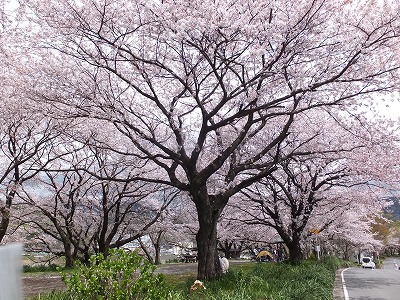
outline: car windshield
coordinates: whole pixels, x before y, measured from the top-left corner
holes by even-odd
[[[361,260],[365,263],[369,263],[371,259],[367,257],[365,257]]]

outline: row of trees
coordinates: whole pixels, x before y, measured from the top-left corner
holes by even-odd
[[[385,96],[397,92],[399,60],[399,19],[397,4],[371,1],[298,1],[294,4],[283,1],[130,1],[52,1],[20,0],[16,9],[3,15],[1,38],[13,46],[2,48],[2,63],[9,71],[2,74],[4,88],[2,154],[4,203],[1,208],[0,239],[9,225],[11,205],[18,194],[18,228],[37,236],[34,229],[53,237],[72,261],[78,252],[86,254],[91,247],[103,251],[140,237],[176,198],[190,198],[184,222],[198,222],[195,227],[199,262],[198,277],[212,279],[222,274],[218,262],[217,242],[230,239],[219,235],[216,227],[238,222],[251,225],[249,230],[271,228],[278,233],[290,250],[291,259],[298,260],[304,255],[301,246],[313,228],[333,234],[344,234],[352,225],[360,229],[352,237],[361,236],[370,217],[382,208],[375,184],[379,181],[387,182],[396,178],[396,128],[365,111]],[[71,236],[72,231],[83,239],[78,241]],[[175,215],[176,205],[169,214]],[[190,210],[196,215],[188,217]]]
[[[116,154],[108,155],[104,149],[84,145],[59,133],[48,144],[50,151],[44,155],[38,153],[17,167],[26,173],[33,172],[34,176],[23,177],[20,186],[11,190],[15,192],[14,199],[13,220],[8,240],[23,239],[30,251],[46,251],[66,258],[66,265],[71,266],[76,259],[87,261],[92,252],[101,252],[106,254],[110,248],[120,247],[145,235],[150,235],[156,244],[160,244],[160,239],[178,244],[191,239],[197,228],[194,208],[177,190],[134,180],[119,182],[117,174],[129,179],[142,170],[139,165],[124,160]],[[375,244],[368,229],[371,220],[365,218],[380,212],[379,195],[371,195],[372,187],[353,188],[348,186],[365,182],[367,176],[362,176],[364,181],[349,182],[349,178],[355,178],[334,159],[322,160],[313,155],[306,159],[285,164],[270,177],[260,182],[252,189],[244,189],[239,197],[233,200],[219,220],[219,241],[249,245],[269,240],[278,232],[289,247],[292,259],[303,257],[305,242],[310,239],[312,228],[319,228],[321,241],[328,234],[327,241],[334,241],[334,237],[362,246]],[[34,132],[38,123],[41,128],[41,123],[38,119],[27,131]],[[327,162],[334,164],[335,168],[323,167]],[[17,151],[23,155],[26,143]],[[10,156],[6,151],[4,147],[3,157]],[[24,131],[20,126],[19,133],[23,135]],[[342,233],[349,230],[348,237]],[[319,193],[318,197],[309,194]]]

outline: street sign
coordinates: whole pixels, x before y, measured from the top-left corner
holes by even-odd
[[[318,229],[312,228],[311,230],[311,234],[312,233],[316,235],[320,232]]]

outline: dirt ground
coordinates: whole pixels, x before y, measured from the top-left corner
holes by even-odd
[[[61,279],[61,276],[35,276],[23,277],[23,291],[24,297],[36,296],[40,294],[45,294],[49,293],[53,291],[65,289],[65,286]]]

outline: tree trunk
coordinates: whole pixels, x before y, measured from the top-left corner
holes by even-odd
[[[65,252],[65,268],[71,268],[73,267],[75,262],[73,257],[72,257],[71,253],[69,253]]]
[[[214,209],[209,206],[199,204],[197,208],[199,223],[199,230],[196,236],[198,255],[198,279],[202,280],[206,279],[211,280],[222,276],[222,270],[219,261],[217,246],[217,221],[223,209]]]
[[[91,252],[90,254],[89,249],[86,250],[82,252],[83,256],[81,261],[85,266],[89,266],[90,264]]]
[[[6,200],[3,207],[0,208],[0,215],[1,219],[0,224],[0,245],[6,233],[9,225],[9,224],[11,212],[11,206],[16,193],[16,192],[17,191],[13,190],[9,192],[8,191],[6,198]]]
[[[69,238],[60,232],[59,231],[62,241],[64,250],[65,260],[65,268],[70,268],[74,267],[76,259],[76,253],[75,248],[73,244]]]
[[[297,263],[301,261],[304,257],[299,240],[294,240],[287,244],[287,245],[289,252],[289,261],[293,263]]]
[[[155,239],[153,240],[152,238],[153,246],[154,244],[155,253],[154,264],[157,265],[161,264],[160,252],[161,248],[161,239],[163,232],[161,231],[159,232],[158,232]]]
[[[7,207],[5,206],[0,209],[0,218],[1,216],[0,225],[0,245],[5,235],[9,224],[10,216],[10,209]]]
[[[110,245],[103,240],[99,239],[98,244],[98,252],[103,254],[104,258],[107,258],[109,254],[110,249]]]
[[[349,246],[346,242],[345,244],[345,248],[343,258],[345,260],[350,260]]]
[[[141,239],[141,237],[139,237],[138,240],[142,250],[144,253],[147,259],[150,263],[154,264],[154,260],[149,250],[146,245],[145,245]]]

